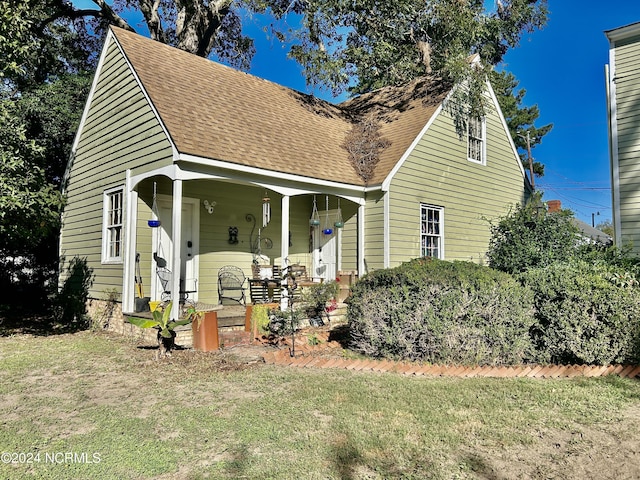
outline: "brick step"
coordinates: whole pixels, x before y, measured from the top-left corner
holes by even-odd
[[[221,347],[227,348],[238,345],[249,345],[251,342],[251,332],[246,332],[242,330],[219,330],[219,342]]]

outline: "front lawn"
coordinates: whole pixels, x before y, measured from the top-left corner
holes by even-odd
[[[1,478],[79,478],[251,479],[526,478],[640,478],[640,381],[616,378],[559,380],[412,378],[398,375],[237,364],[224,354],[178,351],[170,358],[156,363],[153,350],[139,347],[134,341],[105,333],[83,332],[49,336],[13,335],[0,338],[0,444],[2,453]]]

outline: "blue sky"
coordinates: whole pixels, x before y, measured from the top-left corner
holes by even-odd
[[[519,47],[506,54],[504,65],[497,66],[513,73],[527,92],[523,102],[526,106],[537,104],[540,110],[539,127],[553,122],[554,128],[533,151],[533,157],[545,165],[545,176],[536,180],[536,187],[545,192],[544,200],[559,199],[564,207],[573,210],[578,218],[590,224],[594,215],[595,224],[612,219],[604,67],[608,62],[609,46],[604,31],[640,21],[640,0],[581,1],[548,0],[549,20],[545,29],[524,35]],[[286,58],[286,50],[276,41],[268,41],[260,29],[260,16],[254,16],[245,27],[245,32],[256,39],[257,52],[252,63],[251,73],[258,76],[295,89],[330,99],[327,92],[307,88],[297,63]],[[74,4],[83,7],[95,7],[90,0],[74,0]],[[131,20],[132,24],[141,34],[145,34],[138,21]],[[487,7],[492,8],[494,1],[486,0]]]

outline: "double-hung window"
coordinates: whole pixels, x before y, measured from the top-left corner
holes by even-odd
[[[443,226],[444,208],[433,206],[423,204],[421,207],[421,257],[431,257],[440,259],[444,259],[443,240]]]
[[[486,125],[484,117],[469,117],[468,122],[467,136],[468,140],[468,160],[475,163],[478,163],[482,165],[486,165]]]
[[[122,261],[123,243],[123,187],[118,187],[104,192],[103,205],[102,259],[103,263],[118,263]]]

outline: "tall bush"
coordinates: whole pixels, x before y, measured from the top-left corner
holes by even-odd
[[[568,210],[562,210],[558,212],[549,213],[539,194],[535,194],[525,205],[518,204],[510,214],[502,218],[496,223],[491,225],[491,237],[487,254],[490,267],[509,273],[520,273],[530,268],[543,267],[559,261],[567,261],[576,256],[579,252],[578,248],[579,230],[572,220],[572,212]]]
[[[622,269],[601,264],[594,264],[583,261],[575,261],[571,263],[558,263],[542,268],[532,269],[521,275],[522,282],[529,286],[534,293],[536,323],[532,333],[540,361],[565,364],[640,363],[640,291],[635,280]]]
[[[449,362],[469,364],[516,364],[527,360],[533,353],[529,330],[534,322],[531,308],[532,296],[530,290],[522,286],[510,275],[468,262],[447,262],[435,260],[417,259],[396,268],[377,271],[362,278],[353,288],[348,310],[348,315],[352,348],[369,356],[435,362]]]

